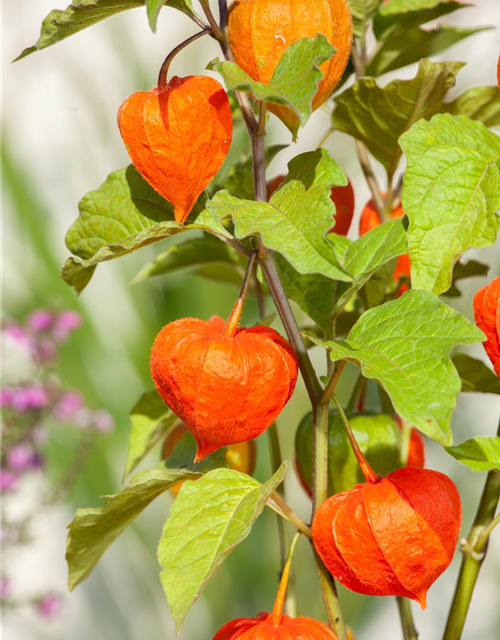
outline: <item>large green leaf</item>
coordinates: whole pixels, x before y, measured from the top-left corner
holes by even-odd
[[[398,144],[399,137],[419,119],[428,118],[437,113],[447,92],[455,83],[455,76],[465,64],[458,62],[436,63],[425,59],[420,61],[419,68],[416,76],[409,80],[393,80],[384,87],[380,87],[374,78],[361,78],[348,89],[336,98],[336,107],[333,114],[333,124],[335,128],[356,138],[366,145],[374,157],[383,164],[389,175],[393,175],[401,157],[401,150]]]
[[[162,570],[162,583],[170,606],[177,630],[181,627],[190,608],[208,582],[213,576],[222,562],[240,542],[247,538],[253,524],[262,511],[269,497],[282,481],[286,470],[285,462],[270,480],[263,484],[244,474],[230,469],[220,469],[209,472],[195,483],[185,483],[172,507],[169,518],[165,524],[158,550],[158,557]]]
[[[387,39],[396,33],[400,34],[410,28],[419,26],[470,5],[460,2],[445,0],[393,0],[390,2],[386,3],[381,6],[374,20],[374,32],[377,40]]]
[[[459,445],[453,447],[445,448],[448,453],[460,462],[475,471],[488,471],[495,470],[500,472],[500,436],[493,437],[477,436],[477,437],[467,440]]]
[[[43,21],[40,36],[34,45],[23,50],[16,60],[20,59],[36,51],[43,49],[56,43],[111,16],[129,9],[144,6],[146,0],[75,0],[64,10],[52,10]],[[147,0],[148,14],[152,28],[155,29],[157,15],[162,5],[166,2],[171,6],[193,16],[191,0]]]
[[[411,279],[414,288],[430,290],[438,294],[445,292],[451,285],[453,267],[458,258],[470,248],[480,248],[494,243],[500,226],[500,219],[497,213],[500,207],[500,138],[492,133],[481,123],[462,117],[439,113],[429,122],[421,120],[400,138],[400,144],[407,158],[408,167],[405,173],[402,197],[402,205],[410,221],[407,237],[411,264]]]
[[[479,342],[485,338],[482,332],[459,313],[451,309],[430,292],[413,290],[406,293],[397,300],[386,303],[364,313],[349,333],[345,342],[312,341],[330,350],[332,360],[346,359],[360,364],[365,377],[377,380],[389,394],[396,410],[402,418],[441,444],[448,445],[452,442],[450,423],[457,395],[461,388],[460,379],[449,357],[449,352],[455,344]]]
[[[500,94],[498,86],[481,86],[469,88],[453,100],[442,105],[440,111],[444,113],[449,113],[453,115],[462,115],[481,122],[488,127],[496,127],[500,126]]]
[[[426,30],[418,28],[409,28],[391,35],[388,39],[381,42],[366,69],[366,75],[376,77],[394,70],[402,68],[419,61],[423,58],[430,58],[445,50],[455,44],[472,35],[482,32],[485,28],[473,28],[469,29],[454,27],[441,26],[432,30]]]
[[[268,85],[254,80],[235,63],[215,61],[211,63],[210,68],[220,73],[223,77],[228,90],[238,90],[248,92],[257,100],[261,102],[268,102],[288,107],[296,113],[302,126],[306,123],[312,113],[312,99],[316,93],[318,84],[323,75],[319,68],[321,64],[332,57],[336,50],[323,35],[319,34],[314,38],[305,38],[298,40],[285,49]]]
[[[456,353],[452,358],[454,364],[460,376],[462,384],[461,392],[467,392],[491,393],[500,395],[500,379],[483,361],[462,353]]]
[[[202,193],[190,217],[195,217],[200,211],[195,224],[182,225],[174,221],[172,206],[145,181],[132,165],[111,173],[103,184],[97,189],[88,193],[79,203],[79,216],[69,229],[66,238],[66,246],[78,258],[69,258],[64,265],[62,273],[63,279],[80,293],[88,283],[96,267],[99,263],[124,256],[140,248],[179,233],[192,229],[204,230],[220,237],[232,238],[222,225],[214,220],[209,211],[203,209],[206,198]]]
[[[78,509],[74,518],[68,526],[68,532],[66,557],[69,573],[68,583],[70,591],[89,575],[105,551],[130,523],[159,495],[174,485],[185,480],[197,478],[201,475],[185,469],[170,470],[162,464],[136,475],[127,487],[115,495],[105,496],[106,501],[103,507]]]
[[[325,236],[332,225],[335,208],[330,196],[332,186],[345,185],[347,181],[343,172],[324,149],[296,156],[289,164],[289,173],[285,181],[273,195],[269,203],[244,200],[233,197],[226,191],[218,192],[206,205],[216,218],[231,216],[235,225],[235,236],[241,239],[260,235],[265,246],[282,254],[293,267],[301,274],[318,273],[335,280],[349,281],[350,277],[339,265],[332,245]]]
[[[124,474],[124,478],[128,476],[160,440],[164,438],[175,425],[178,419],[164,402],[156,390],[144,393],[130,412],[131,429],[127,459]]]
[[[359,38],[363,38],[368,25],[376,13],[378,8],[382,1],[383,0],[347,0],[350,8],[353,21],[353,25],[354,35]]]

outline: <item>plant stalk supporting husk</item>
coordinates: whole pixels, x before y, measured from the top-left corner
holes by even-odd
[[[213,33],[211,27],[206,27],[201,31],[188,38],[172,50],[165,59],[160,69],[157,84],[160,91],[162,91],[166,88],[168,83],[167,81],[168,71],[171,64],[174,59],[182,50],[193,42],[205,35]]]

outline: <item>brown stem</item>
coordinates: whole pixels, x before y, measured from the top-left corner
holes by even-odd
[[[164,90],[168,84],[167,79],[168,71],[171,64],[177,54],[190,44],[205,35],[213,33],[211,27],[205,27],[204,29],[183,41],[170,52],[165,59],[160,69],[158,77],[158,87],[160,90]]]
[[[335,368],[327,384],[321,397],[319,402],[323,404],[328,404],[334,391],[345,366],[346,362],[345,360],[341,360]]]
[[[225,36],[223,32],[219,26],[212,13],[209,5],[207,0],[199,0],[201,6],[213,33],[215,38],[220,42],[225,41]]]

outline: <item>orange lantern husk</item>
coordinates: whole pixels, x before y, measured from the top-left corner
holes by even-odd
[[[375,227],[381,224],[381,219],[375,205],[374,200],[370,200],[365,206],[361,214],[359,225],[359,235],[362,236]],[[411,266],[408,254],[404,254],[399,256],[393,273],[393,277],[396,282],[403,276],[409,279]],[[398,206],[394,208],[391,214],[391,219],[403,217],[405,213],[400,203]],[[402,295],[409,287],[408,283],[404,282],[400,287],[398,291],[398,296]],[[380,194],[385,197],[385,193]]]
[[[231,110],[228,98],[222,86],[213,78],[206,76],[189,76],[184,78],[173,77],[163,89],[156,88],[132,94],[121,106],[118,113],[118,123],[121,134],[133,163],[139,172],[155,190],[173,205],[175,221],[184,223],[199,196],[219,170],[227,155],[231,143],[233,127]]]
[[[450,564],[458,541],[461,519],[461,506],[459,494],[453,482],[445,475],[435,471],[411,468],[402,468],[379,480],[358,485],[351,490],[337,494],[324,502],[316,513],[312,525],[313,542],[318,553],[329,570],[344,586],[358,593],[379,596],[402,596],[416,600],[425,609],[427,590]]]
[[[336,49],[336,53],[319,68],[324,73],[312,102],[313,110],[319,108],[332,93],[341,78],[350,57],[353,34],[352,20],[347,0],[236,0],[230,5],[228,31],[230,46],[236,63],[253,79],[266,84],[270,82],[275,69],[285,49],[297,40],[322,34]],[[282,120],[295,136],[299,126],[299,120],[296,114],[287,107],[269,104],[269,109]]]
[[[151,354],[151,374],[161,397],[192,433],[197,444],[196,462],[221,447],[251,440],[265,431],[277,417],[293,393],[298,373],[298,360],[291,346],[272,328],[261,326],[237,328],[243,302],[240,296],[227,323],[220,317],[214,316],[208,322],[193,318],[180,319],[165,326],[156,337]]]
[[[353,188],[351,183],[348,179],[348,185],[333,187],[331,191],[331,199],[335,206],[335,225],[329,230],[329,234],[333,232],[341,235],[346,236],[350,228],[354,212],[355,204],[355,197]],[[268,200],[284,181],[286,177],[285,175],[278,175],[267,183],[267,196]]]
[[[337,637],[329,627],[319,621],[305,617],[294,618],[283,614],[286,592],[290,571],[292,550],[284,567],[280,584],[272,613],[261,612],[254,618],[238,618],[227,623],[214,635],[213,640],[290,640],[294,639],[307,640],[338,640]]]
[[[500,277],[497,277],[491,282],[476,293],[473,302],[474,316],[477,326],[483,331],[487,338],[483,345],[492,363],[496,374],[500,377]]]

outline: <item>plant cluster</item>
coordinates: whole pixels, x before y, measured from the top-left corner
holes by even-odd
[[[291,528],[295,531],[273,612],[229,622],[215,634],[214,640],[277,638],[349,638],[335,582],[360,594],[397,597],[405,640],[417,638],[409,600],[426,607],[427,590],[452,561],[461,530],[461,502],[454,483],[440,472],[425,469],[422,433],[470,469],[489,472],[473,529],[462,546],[463,562],[442,640],[459,640],[489,536],[500,518],[496,511],[500,495],[500,437],[477,436],[454,447],[451,423],[458,392],[500,393],[500,278],[495,279],[474,297],[475,324],[449,306],[462,279],[489,273],[486,264],[461,258],[467,251],[495,244],[500,226],[500,139],[490,128],[500,126],[500,97],[497,85],[470,88],[452,100],[447,97],[464,62],[434,62],[429,57],[482,30],[442,26],[430,30],[424,25],[466,6],[452,0],[238,0],[219,0],[217,14],[207,0],[199,0],[200,18],[190,0],[81,0],[46,17],[39,40],[20,57],[52,44],[119,11],[145,4],[153,31],[162,5],[182,12],[202,29],[169,52],[159,71],[157,86],[126,98],[118,113],[118,127],[133,164],[114,173],[80,201],[80,215],[67,232],[66,243],[72,255],[63,267],[62,278],[81,294],[101,263],[182,234],[184,241],[172,244],[139,272],[138,281],[193,267],[201,276],[242,286],[229,320],[180,318],[161,329],[151,350],[151,372],[157,391],[146,391],[133,409],[126,478],[156,445],[164,442],[162,463],[139,473],[100,508],[79,509],[69,528],[67,551],[70,589],[89,576],[104,551],[151,501],[174,486],[177,494],[158,545],[161,579],[177,629],[224,559],[248,534],[266,505],[279,514],[283,558]],[[267,121],[276,116],[286,125],[293,141],[319,106],[331,111],[331,125],[322,142],[335,130],[351,136],[372,198],[362,210],[358,234],[352,227],[356,187],[322,145],[291,159],[287,174],[267,181],[266,168],[283,146],[266,147]],[[276,420],[292,394],[299,371],[312,407],[296,430],[296,470],[312,501],[311,525],[292,511],[282,483],[289,464],[282,461]],[[301,535],[310,540],[329,625],[283,610],[294,546]],[[225,83],[206,75],[168,77],[172,59],[195,40],[211,37],[220,44],[221,57],[207,64]],[[275,474],[263,483],[252,477],[253,455],[247,443],[268,430]],[[235,127],[247,129],[250,153],[231,163],[226,160]],[[256,297],[261,320],[249,329],[238,325],[246,297]],[[483,341],[496,373],[480,360],[452,349]],[[377,77],[418,62],[415,77],[381,84]],[[356,371],[349,398],[343,403],[335,390],[346,370]],[[324,376],[313,368],[310,349],[321,348],[327,360]],[[288,340],[268,325],[276,319],[267,315],[271,298]],[[375,177],[374,159],[386,170],[384,185]],[[297,308],[309,319],[299,327]]]

